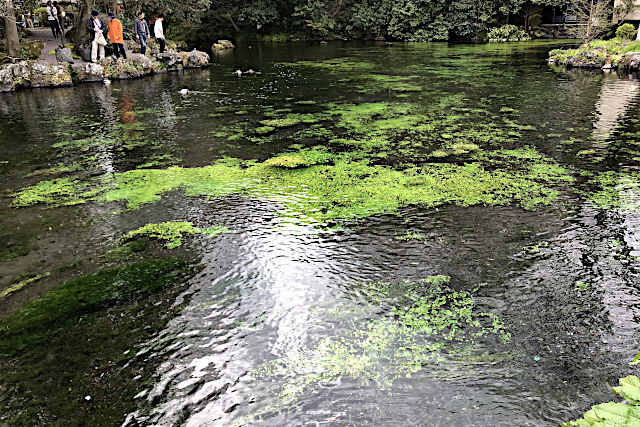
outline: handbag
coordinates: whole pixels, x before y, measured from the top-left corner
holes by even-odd
[[[105,46],[107,45],[107,42],[103,34],[101,33],[97,38],[96,42],[98,45]]]

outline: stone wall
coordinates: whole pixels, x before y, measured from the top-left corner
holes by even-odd
[[[122,58],[115,60],[109,57],[96,63],[82,63],[68,64],[64,63],[52,64],[35,61],[23,61],[13,64],[0,65],[0,92],[12,91],[22,88],[54,87],[71,86],[75,83],[84,82],[101,82],[105,79],[132,79],[154,74],[159,74],[186,69],[203,67],[209,65],[209,55],[204,52],[194,50],[189,52],[181,52],[169,51],[150,57],[139,54],[131,54],[126,60]]]

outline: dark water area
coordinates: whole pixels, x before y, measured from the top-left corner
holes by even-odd
[[[168,249],[151,241],[146,258],[178,256],[201,266],[184,288],[163,291],[148,301],[168,313],[147,332],[141,324],[159,314],[130,304],[97,316],[139,319],[127,332],[140,338],[127,347],[129,357],[108,362],[113,375],[141,366],[133,382],[118,382],[97,395],[93,391],[102,377],[87,375],[57,395],[23,398],[18,378],[0,388],[1,422],[112,425],[554,425],[578,417],[593,405],[613,399],[608,385],[635,371],[628,364],[640,350],[640,86],[636,76],[568,71],[546,64],[547,52],[563,42],[538,42],[491,45],[401,44],[333,43],[326,44],[256,44],[218,53],[209,69],[143,79],[0,95],[0,292],[28,277],[38,279],[0,298],[0,316],[6,318],[66,280],[118,264],[104,255],[127,233],[152,222],[187,221],[202,229],[217,224],[231,231],[212,237],[200,233],[184,237],[180,249]],[[525,207],[527,187],[503,203],[457,196],[440,203],[396,203],[364,215],[346,201],[335,209],[357,215],[334,218],[326,205],[314,222],[306,203],[320,194],[315,182],[266,187],[231,180],[214,190],[203,177],[167,178],[157,198],[148,200],[143,181],[135,181],[145,202],[132,206],[130,198],[93,199],[87,188],[110,192],[128,172],[182,167],[198,170],[224,158],[242,159],[245,171],[272,157],[315,147],[329,147],[333,154],[369,150],[371,163],[393,171],[426,164],[466,165],[484,158],[486,172],[505,169],[495,152],[530,148],[545,158],[539,170],[557,165],[573,178],[548,184],[548,202]],[[431,306],[423,315],[430,321],[417,336],[407,325],[416,319],[401,310],[408,305],[390,284],[422,283],[416,301],[426,301],[432,295],[421,279],[448,275],[441,291],[465,309]],[[391,125],[357,117],[332,124],[323,114],[346,104],[404,108]],[[81,199],[62,190],[48,194],[58,202],[16,205],[21,190],[45,181],[88,183]],[[37,370],[37,362],[14,356],[0,358],[0,369]],[[52,354],[86,348],[87,342],[54,342],[45,351]],[[295,122],[256,134],[253,129],[294,116]],[[25,375],[25,381],[45,381],[56,372]],[[103,409],[115,402],[120,411],[104,417]],[[71,409],[51,409],[64,400],[76,402]],[[19,417],[33,403],[39,415]],[[472,144],[471,154],[448,142]],[[80,377],[95,366],[75,366]],[[257,71],[237,77],[234,70]],[[366,168],[362,180],[375,174]]]

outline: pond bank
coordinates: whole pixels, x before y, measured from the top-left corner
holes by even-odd
[[[85,82],[100,82],[106,79],[120,80],[125,79],[134,79],[150,75],[203,67],[209,65],[209,55],[204,52],[195,50],[188,52],[182,52],[168,51],[150,58],[140,54],[130,54],[127,59],[120,58],[116,60],[110,57],[106,58],[95,63],[57,63],[53,64],[42,61],[24,61],[0,66],[0,92],[8,92],[26,88],[59,87],[66,87]]]
[[[640,41],[622,40],[618,38],[610,40],[597,40],[583,44],[577,48],[573,49],[555,49],[549,52],[549,61],[556,64],[574,68],[597,69],[618,69],[628,71],[636,71],[640,70]]]

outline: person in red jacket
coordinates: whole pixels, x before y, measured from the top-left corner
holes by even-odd
[[[126,53],[124,46],[123,31],[123,27],[121,21],[117,18],[113,12],[109,12],[108,16],[110,20],[108,27],[108,33],[107,35],[114,48],[114,52],[113,56],[116,60],[121,54],[125,60],[127,58]]]

